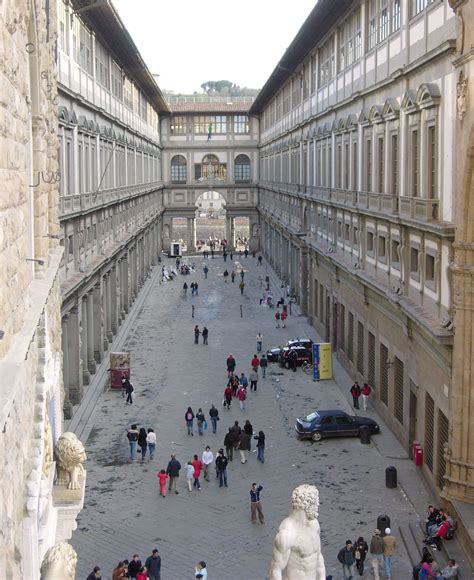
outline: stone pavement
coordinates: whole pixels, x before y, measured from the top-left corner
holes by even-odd
[[[419,518],[430,498],[417,471],[391,433],[386,428],[367,445],[361,445],[357,438],[326,440],[317,444],[295,438],[294,419],[317,408],[338,408],[350,412],[349,395],[350,378],[335,360],[335,380],[316,383],[300,370],[294,374],[271,363],[265,381],[260,377],[257,395],[250,392],[245,413],[234,403],[230,412],[221,408],[226,379],[225,358],[232,352],[237,360],[237,373],[248,373],[258,330],[264,334],[264,350],[296,337],[320,338],[295,308],[284,329],[275,329],[274,310],[259,306],[258,299],[263,290],[265,276],[270,274],[275,298],[279,293],[279,282],[267,266],[258,267],[255,259],[236,258],[235,269],[245,268],[245,294],[241,298],[238,283],[224,283],[222,272],[233,265],[219,258],[207,260],[210,270],[208,280],[204,280],[201,257],[187,259],[197,264],[197,273],[161,285],[157,276],[148,281],[141,308],[124,345],[131,353],[135,403],[127,407],[120,393],[108,391],[100,396],[88,423],[83,413],[81,430],[90,434],[86,447],[88,455],[86,501],[71,542],[79,554],[77,578],[85,578],[95,565],[100,565],[105,579],[111,578],[111,571],[118,561],[138,552],[144,561],[156,546],[162,555],[162,580],[193,579],[194,564],[205,559],[210,579],[229,580],[233,579],[264,580],[268,575],[273,538],[281,521],[288,513],[290,495],[295,486],[305,482],[317,485],[320,491],[320,520],[327,573],[343,578],[336,556],[347,538],[354,540],[360,535],[369,540],[379,514],[389,514],[394,530]],[[188,493],[183,468],[177,494],[160,498],[155,472],[166,467],[170,453],[175,453],[183,466],[209,444],[214,453],[223,445],[224,434],[237,418],[242,424],[248,417],[257,433],[261,429],[266,433],[266,463],[261,465],[253,452],[244,466],[235,458],[228,468],[229,488],[219,488],[215,479],[202,482],[202,492]],[[130,462],[126,431],[132,423],[154,428],[158,439],[155,460]],[[187,437],[184,416],[187,407],[202,408],[207,417],[212,402],[218,407],[221,419],[215,436],[210,429],[202,436]],[[250,524],[249,489],[252,482],[262,483],[265,526]],[[394,563],[393,580],[410,579],[411,567],[401,541]],[[400,488],[394,490],[385,488],[385,467],[395,465],[399,471]],[[209,327],[209,346],[194,345],[193,324]],[[199,281],[199,296],[181,295],[183,282]],[[192,304],[195,308],[195,319],[191,318]],[[373,411],[365,414],[378,418]]]

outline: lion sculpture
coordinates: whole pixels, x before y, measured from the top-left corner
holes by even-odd
[[[49,548],[44,557],[41,567],[41,580],[74,580],[77,562],[77,555],[74,549],[66,542],[62,542],[50,548]]]
[[[82,464],[87,458],[83,444],[73,432],[65,432],[58,439],[55,450],[58,470],[57,479],[57,485],[66,485],[68,490],[76,490],[80,488],[79,479],[84,477],[84,469]]]

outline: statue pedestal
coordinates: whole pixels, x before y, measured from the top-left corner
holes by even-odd
[[[86,477],[86,471],[84,471],[84,475],[81,481],[80,489],[76,490],[69,490],[64,486],[53,485],[53,504],[57,511],[57,519],[56,542],[66,541],[70,539],[74,530],[77,529],[77,516],[82,509],[84,504]]]

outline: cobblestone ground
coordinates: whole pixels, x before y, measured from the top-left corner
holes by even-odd
[[[248,373],[258,330],[264,334],[264,349],[282,343],[291,337],[318,337],[302,316],[290,316],[286,329],[275,329],[274,312],[258,304],[267,270],[251,258],[234,262],[237,272],[244,266],[246,287],[242,298],[237,283],[225,283],[221,273],[233,263],[224,264],[222,258],[208,260],[210,275],[206,281],[202,272],[202,258],[196,258],[197,273],[186,277],[186,282],[199,281],[199,297],[182,296],[184,278],[152,287],[126,344],[132,355],[132,381],[136,390],[133,406],[127,406],[119,393],[108,391],[100,398],[87,448],[88,452],[86,502],[71,542],[79,554],[77,578],[85,578],[95,564],[102,567],[104,578],[110,578],[115,563],[138,552],[144,560],[156,546],[162,555],[162,579],[171,580],[191,579],[197,561],[206,560],[210,579],[229,580],[233,579],[264,580],[268,575],[272,544],[278,525],[288,513],[291,490],[304,481],[320,487],[320,518],[323,550],[328,574],[343,578],[335,556],[347,538],[370,537],[379,514],[389,513],[394,528],[416,518],[416,508],[400,489],[390,490],[384,487],[384,468],[392,463],[398,466],[413,489],[419,486],[422,499],[426,493],[392,435],[386,429],[368,445],[362,445],[357,438],[326,440],[318,444],[297,440],[294,431],[294,419],[316,408],[339,408],[350,412],[346,394],[351,381],[336,363],[336,381],[316,383],[300,370],[295,374],[271,364],[265,380],[260,377],[257,394],[249,394],[245,413],[234,403],[230,412],[221,407],[226,378],[225,359],[232,352],[237,360],[237,371]],[[214,452],[223,445],[224,434],[237,418],[241,422],[248,417],[256,431],[262,429],[267,436],[266,463],[259,463],[253,451],[246,465],[235,459],[228,469],[229,487],[220,489],[214,477],[202,483],[202,492],[188,493],[183,471],[178,484],[179,494],[160,498],[155,472],[167,465],[170,453],[175,453],[183,466],[209,444]],[[154,460],[130,462],[126,431],[132,423],[154,428],[159,442]],[[183,417],[187,406],[202,407],[207,417],[212,402],[221,410],[217,435],[210,429],[202,436],[187,436]],[[265,525],[250,524],[249,489],[252,482],[262,483]],[[411,570],[401,544],[394,562],[394,580],[409,579]],[[209,346],[194,345],[193,324],[209,327]],[[195,319],[191,318],[192,304],[195,308]]]

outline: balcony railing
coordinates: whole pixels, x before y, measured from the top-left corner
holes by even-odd
[[[162,187],[164,183],[161,181],[149,182],[149,183],[106,189],[96,192],[92,192],[60,197],[60,219],[72,213],[85,211],[96,208],[131,197],[147,193]]]
[[[272,189],[280,192],[304,195],[313,199],[357,209],[372,211],[386,215],[398,216],[424,222],[437,221],[439,217],[439,199],[431,199],[358,191],[328,188],[271,182],[261,182],[260,186]]]

